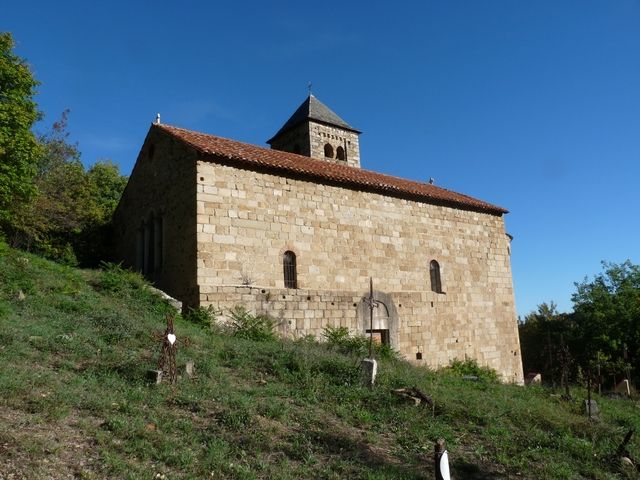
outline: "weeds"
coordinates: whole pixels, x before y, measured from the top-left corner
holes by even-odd
[[[461,377],[470,376],[482,381],[493,383],[499,383],[499,376],[497,372],[489,367],[478,365],[477,361],[473,359],[467,359],[463,361],[456,359],[450,363],[448,369],[450,373]]]
[[[329,345],[336,347],[337,350],[345,354],[361,356],[368,355],[370,340],[368,337],[361,335],[351,335],[347,327],[340,327],[326,326],[323,330],[323,336]],[[382,359],[395,359],[399,358],[398,352],[392,349],[389,345],[374,341],[372,345],[374,357]]]
[[[245,307],[237,306],[229,312],[230,318],[227,325],[232,335],[239,338],[257,341],[275,341],[277,337],[274,331],[276,321],[267,315],[260,314],[254,315],[246,311]]]
[[[101,263],[102,274],[99,279],[95,284],[96,288],[101,291],[113,294],[120,294],[128,292],[132,290],[142,290],[144,287],[144,280],[140,274],[125,269],[119,264],[104,262]]]
[[[217,310],[211,305],[205,307],[199,306],[194,308],[190,307],[184,317],[185,320],[200,326],[210,328],[217,324],[217,318],[221,312]]]
[[[440,373],[416,367],[376,349],[380,372],[374,390],[360,386],[359,361],[368,350],[368,337],[352,337],[346,329],[325,329],[325,341],[275,339],[274,320],[234,308],[229,330],[201,328],[213,319],[202,311],[175,320],[176,335],[191,340],[177,351],[178,370],[189,360],[195,361],[197,376],[171,385],[146,386],[144,374],[157,363],[157,346],[150,333],[164,328],[164,303],[149,291],[141,277],[110,264],[101,271],[78,271],[0,246],[0,448],[3,452],[0,478],[155,478],[265,478],[395,478],[418,479],[431,477],[429,454],[437,437],[446,438],[455,478],[630,478],[610,458],[630,427],[640,431],[639,402],[596,396],[601,413],[598,421],[588,421],[578,403],[559,401],[543,388],[525,388],[495,383],[495,374],[472,362],[458,362]],[[435,415],[393,396],[390,389],[415,386],[435,399]],[[634,457],[640,457],[640,442],[635,437],[627,447]],[[465,382],[464,375],[478,376],[483,382]],[[15,296],[16,287],[27,295],[20,301]],[[576,387],[574,396],[581,399],[587,394]],[[37,470],[47,464],[52,471]]]

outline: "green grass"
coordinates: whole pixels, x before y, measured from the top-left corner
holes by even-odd
[[[80,271],[0,246],[0,477],[55,478],[191,479],[214,478],[254,479],[345,478],[433,478],[432,455],[434,441],[440,436],[446,439],[455,478],[603,479],[636,477],[619,470],[619,463],[610,457],[630,427],[640,430],[639,402],[595,397],[602,411],[599,420],[590,422],[581,412],[581,401],[565,402],[544,388],[525,388],[497,384],[484,374],[479,382],[464,381],[460,376],[474,366],[458,365],[449,371],[432,372],[390,357],[380,361],[378,384],[372,391],[360,386],[359,357],[345,353],[344,345],[332,346],[308,341],[277,341],[250,323],[260,334],[245,338],[208,327],[207,321],[175,319],[179,366],[195,360],[197,377],[180,379],[176,385],[150,386],[144,381],[147,370],[155,367],[160,346],[153,334],[164,330],[164,316],[172,310],[147,289],[140,277],[112,266],[101,271]],[[391,389],[415,385],[435,399],[435,409],[409,404],[391,393]],[[640,439],[634,437],[628,449],[640,458]],[[585,392],[575,389],[572,394],[582,401]]]

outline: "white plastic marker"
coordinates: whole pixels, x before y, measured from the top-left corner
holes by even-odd
[[[451,480],[450,472],[449,468],[448,455],[447,451],[445,450],[442,455],[440,459],[440,471],[443,480]]]
[[[171,334],[167,334],[167,338],[170,344],[173,345],[175,343],[176,339],[176,338],[175,334],[169,333]]]

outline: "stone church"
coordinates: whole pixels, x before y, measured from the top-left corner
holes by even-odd
[[[412,362],[432,367],[445,366],[453,360],[471,358],[498,371],[504,380],[521,383],[523,378],[510,263],[510,239],[504,229],[504,208],[427,183],[417,182],[362,169],[359,148],[359,132],[311,94],[268,142],[271,149],[158,123],[151,126],[114,217],[117,254],[124,265],[139,270],[158,287],[189,306],[213,306],[224,313],[239,304],[256,313],[266,313],[278,320],[281,334],[294,337],[310,334],[320,337],[325,326],[344,326],[354,333],[373,334],[377,340],[389,344]],[[366,302],[371,277],[377,303],[372,324]]]

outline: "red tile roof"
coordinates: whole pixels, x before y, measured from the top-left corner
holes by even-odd
[[[442,204],[465,209],[501,215],[509,211],[498,206],[430,184],[417,182],[379,173],[295,154],[266,148],[171,126],[154,124],[152,128],[157,128],[190,146],[200,153],[232,160],[248,168],[264,168],[281,174],[302,175],[322,181],[334,182],[347,188],[373,191],[392,196],[408,197],[427,203]]]

